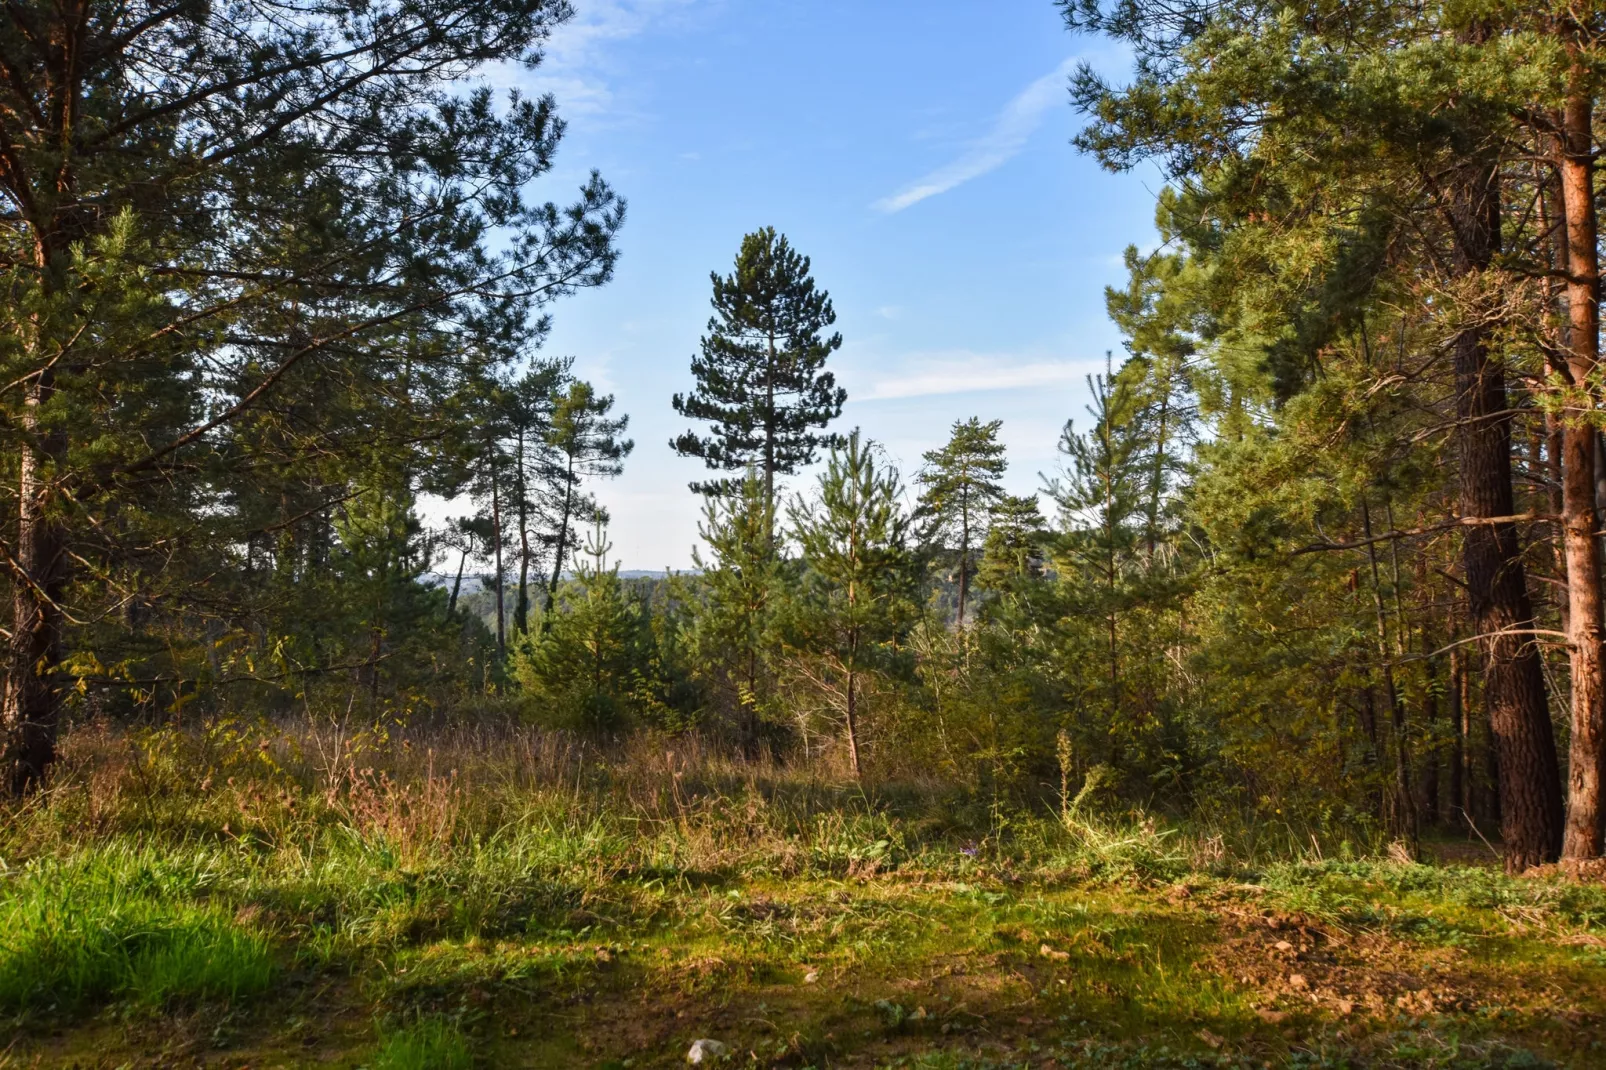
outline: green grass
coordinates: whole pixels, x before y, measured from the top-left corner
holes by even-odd
[[[369,1070],[469,1070],[473,1065],[473,1054],[469,1043],[452,1020],[437,1016],[427,1016],[409,1025],[386,1032],[376,1053],[368,1065]]]
[[[39,859],[0,885],[0,1010],[71,1010],[117,997],[155,1008],[183,1000],[229,1000],[264,992],[273,981],[275,966],[270,942],[263,934],[236,924],[227,908],[206,901],[207,873],[188,866],[170,867],[163,864],[183,857],[117,843],[64,860]]]
[[[364,754],[386,773],[328,780],[280,742],[241,738],[238,757],[185,753],[178,738],[113,793],[106,770],[80,758],[80,776],[0,823],[0,1020],[21,1066],[182,1063],[214,1054],[254,1065],[671,1067],[699,1035],[726,1041],[741,1063],[765,1066],[1074,1067],[1461,1067],[1605,1065],[1606,888],[1511,878],[1487,868],[1407,864],[1379,858],[1277,859],[1189,827],[1105,813],[1067,823],[1027,811],[982,816],[931,784],[865,792],[800,771],[743,769],[705,760],[672,778],[640,756],[532,765],[487,747],[450,756],[458,776],[431,781],[416,746]]]

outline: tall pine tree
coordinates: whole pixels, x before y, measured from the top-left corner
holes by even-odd
[[[776,476],[790,474],[813,461],[818,447],[835,444],[836,438],[819,432],[841,412],[847,393],[824,368],[827,358],[843,344],[840,333],[824,334],[837,320],[828,293],[818,288],[810,274],[810,259],[793,250],[786,238],[769,226],[744,237],[731,275],[711,274],[714,312],[691,368],[698,384],[690,395],[675,394],[672,405],[680,415],[712,424],[705,436],[689,430],[670,443],[681,455],[701,458],[713,470],[738,471],[751,467],[761,472],[772,533]],[[692,483],[693,491],[725,495],[739,489],[740,480],[727,478]]]
[[[600,515],[591,499],[580,491],[585,477],[612,477],[622,473],[624,460],[633,449],[634,442],[621,437],[628,424],[628,416],[609,417],[614,401],[613,395],[599,396],[588,382],[576,381],[556,400],[547,442],[550,452],[546,475],[547,504],[553,513],[553,570],[546,597],[543,631],[550,630],[553,603],[566,560],[573,547],[573,521],[584,510],[595,518]]]
[[[962,630],[965,624],[972,552],[985,536],[988,511],[1005,496],[999,480],[1007,466],[1003,445],[996,439],[1002,422],[997,420],[984,424],[974,416],[967,421],[955,421],[948,444],[924,454],[926,467],[917,479],[924,486],[916,516],[925,522],[924,539],[940,551],[953,554],[957,560],[957,624]]]

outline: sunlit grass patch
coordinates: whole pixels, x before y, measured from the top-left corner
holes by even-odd
[[[406,1025],[383,1031],[379,1048],[367,1065],[367,1070],[469,1070],[474,1061],[471,1045],[454,1020],[440,1016],[423,1016]]]
[[[154,1007],[179,999],[232,999],[263,992],[273,980],[276,963],[267,936],[237,922],[227,905],[194,898],[208,876],[203,866],[187,865],[181,855],[165,861],[134,850],[89,853],[63,861],[39,861],[0,881],[0,1007],[10,1011],[69,1010],[115,997]]]

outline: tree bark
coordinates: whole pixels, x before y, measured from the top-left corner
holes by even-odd
[[[1471,525],[1464,530],[1463,547],[1471,626],[1482,639],[1484,690],[1498,770],[1501,821],[1506,867],[1513,872],[1554,859],[1561,845],[1562,807],[1558,764],[1539,657],[1532,635],[1534,622],[1517,530],[1512,523]],[[1463,517],[1513,516],[1514,501],[1510,455],[1511,429],[1503,364],[1489,350],[1488,329],[1480,315],[1467,315],[1453,342],[1458,424],[1460,509]],[[1498,250],[1500,213],[1498,175],[1492,154],[1470,156],[1456,175],[1451,213],[1456,232],[1456,267],[1462,275],[1475,276],[1489,269]]]
[[[1466,820],[1468,805],[1466,794],[1466,763],[1467,724],[1465,717],[1463,682],[1463,666],[1459,649],[1450,653],[1448,697],[1453,736],[1451,758],[1449,765],[1449,815],[1453,822],[1458,816],[1461,823]]]
[[[459,566],[457,570],[449,600],[447,614],[449,618],[454,615],[460,592],[462,579],[469,551],[466,547],[461,553]]]
[[[503,536],[499,492],[499,475],[493,462],[491,469],[492,499],[492,510],[494,553],[496,631],[497,648],[499,655],[506,649],[504,594]]]
[[[572,510],[575,458],[572,452],[568,459],[567,473],[564,486],[564,495],[555,544],[555,555],[551,579],[546,592],[542,625],[542,635],[550,633],[552,625],[552,613],[567,549],[567,542]]]
[[[516,460],[518,475],[517,484],[519,496],[518,509],[518,520],[520,540],[520,566],[515,614],[515,634],[525,634],[528,629],[529,599],[528,594],[528,579],[531,556],[530,552],[528,514],[529,498],[526,471],[524,433],[521,429],[518,435]]]
[[[1437,692],[1438,681],[1435,662],[1429,659],[1425,666],[1427,680],[1423,698],[1423,722],[1427,743],[1419,754],[1422,804],[1420,813],[1430,825],[1439,826],[1442,822],[1440,771],[1440,758],[1442,751],[1440,743],[1439,708]]]
[[[1370,568],[1377,634],[1377,646],[1385,692],[1390,709],[1394,757],[1392,775],[1394,787],[1389,832],[1407,845],[1414,858],[1417,850],[1419,834],[1418,821],[1411,781],[1411,764],[1407,737],[1408,723],[1403,698],[1398,688],[1394,670],[1394,659],[1391,654],[1375,542],[1368,541],[1367,551]],[[1372,535],[1369,506],[1363,499],[1362,512],[1365,537],[1371,541]],[[1399,579],[1396,569],[1394,580],[1397,587]]]
[[[968,564],[970,548],[970,506],[967,499],[962,501],[960,547],[958,577],[958,627],[961,632],[965,629],[968,589]]]
[[[862,779],[856,718],[856,673],[850,668],[846,675],[845,723],[852,775],[856,781]]]
[[[3,693],[0,697],[0,776],[11,794],[22,795],[40,787],[54,758],[64,698],[54,672],[61,662],[63,617],[60,607],[67,580],[66,530],[52,509],[51,462],[66,446],[60,433],[42,433],[38,414],[53,392],[53,377],[47,368],[28,389],[23,420],[27,440],[19,459],[19,491],[14,562],[11,570],[12,600],[11,635]]]
[[[1567,565],[1571,678],[1571,739],[1568,769],[1568,800],[1562,854],[1571,859],[1599,858],[1602,848],[1601,780],[1606,752],[1602,721],[1603,682],[1600,554],[1595,500],[1596,482],[1595,376],[1599,352],[1599,271],[1593,179],[1593,94],[1582,61],[1574,60],[1563,117],[1563,139],[1560,166],[1567,248],[1568,361],[1572,390],[1564,427],[1563,464],[1563,520]]]

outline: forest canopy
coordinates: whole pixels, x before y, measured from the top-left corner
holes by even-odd
[[[729,271],[712,270],[708,328],[689,364],[691,390],[663,400],[689,427],[674,440],[704,514],[695,570],[656,578],[621,575],[596,489],[632,457],[628,413],[544,345],[554,305],[613,276],[626,204],[598,174],[566,195],[547,189],[564,131],[555,100],[492,88],[491,64],[540,65],[545,42],[572,11],[562,0],[406,1],[254,4],[27,3],[0,25],[0,541],[7,655],[0,719],[0,774],[17,796],[48,786],[63,730],[96,722],[204,724],[241,716],[536,725],[610,746],[644,736],[706,740],[748,760],[816,763],[863,782],[933,776],[990,805],[1064,809],[1069,800],[1416,848],[1425,831],[1454,828],[1499,840],[1508,869],[1602,856],[1606,673],[1602,658],[1603,444],[1597,155],[1602,14],[1579,6],[1060,2],[1067,28],[1119,42],[1136,60],[1128,81],[1076,72],[1066,100],[1085,122],[1076,146],[1113,170],[1159,165],[1158,249],[1129,249],[1106,306],[1124,341],[1059,436],[1060,463],[1033,496],[1007,493],[1003,411],[958,421],[913,471],[899,472],[871,428],[843,427],[837,313],[809,258],[772,226],[733,239]]]

